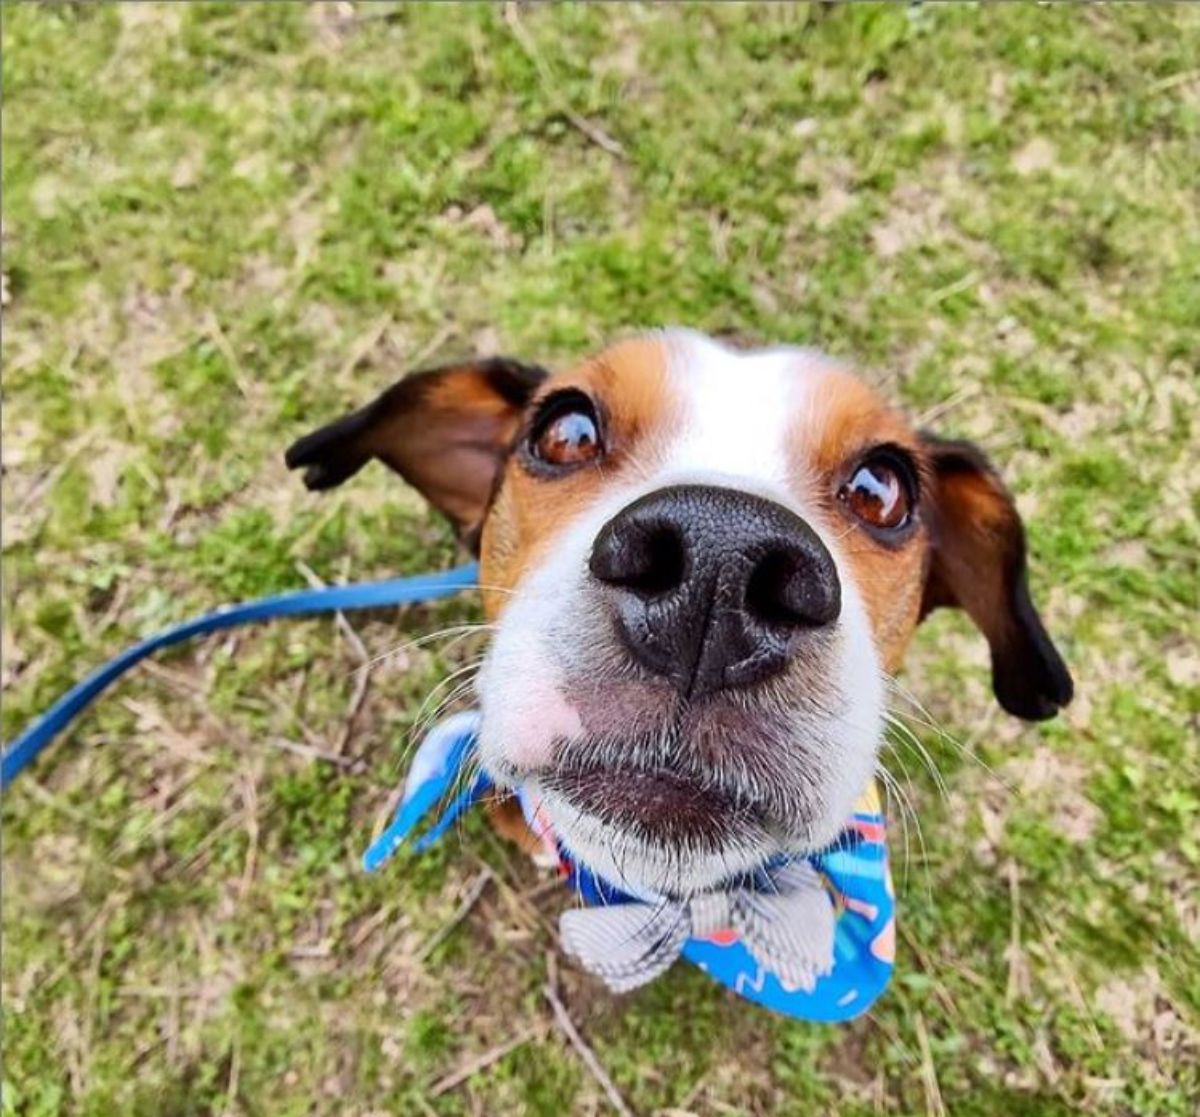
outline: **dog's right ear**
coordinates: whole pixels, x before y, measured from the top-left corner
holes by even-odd
[[[286,451],[285,462],[290,469],[305,467],[304,482],[310,490],[335,487],[358,472],[371,458],[378,458],[416,488],[465,535],[480,524],[528,400],[548,374],[544,369],[505,358],[491,358],[409,374],[365,407],[299,439]]]

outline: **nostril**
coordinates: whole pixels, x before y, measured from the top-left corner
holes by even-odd
[[[785,549],[769,551],[756,565],[746,585],[745,610],[758,621],[777,627],[819,626],[829,623],[836,618],[840,610],[840,596],[836,582],[825,575],[824,570],[817,568],[801,554]]]
[[[640,552],[643,562],[641,570],[631,575],[625,582],[626,587],[650,595],[659,595],[676,588],[683,582],[685,570],[685,555],[682,538],[674,528],[665,525],[648,529],[643,536]]]
[[[788,586],[795,573],[795,564],[788,555],[781,552],[774,552],[769,554],[756,565],[747,584],[745,596],[746,610],[757,619],[773,625],[790,626],[804,622],[790,606]]]
[[[626,524],[622,530],[602,532],[594,547],[589,565],[593,576],[608,584],[626,589],[643,596],[653,597],[665,594],[681,585],[685,577],[686,559],[683,540],[678,529],[672,525],[663,523],[653,524]]]

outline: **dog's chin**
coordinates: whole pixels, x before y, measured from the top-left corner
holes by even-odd
[[[710,804],[692,797],[666,778],[661,786],[652,780],[634,781],[641,786],[626,786],[628,779],[612,776],[604,802],[592,802],[591,796],[566,793],[557,781],[547,786],[538,781],[534,787],[550,825],[572,857],[606,882],[633,895],[682,897],[709,890],[727,880],[758,867],[781,848],[764,825],[745,809],[729,811],[718,795]]]
[[[638,896],[686,896],[716,888],[724,882],[758,868],[777,854],[804,854],[829,844],[844,824],[858,778],[839,789],[811,766],[788,779],[782,757],[771,771],[749,768],[750,749],[739,749],[740,765],[711,763],[703,767],[688,759],[695,747],[678,754],[678,739],[656,749],[646,740],[591,737],[559,742],[557,759],[524,772],[509,762],[484,756],[487,769],[497,786],[513,790],[522,786],[537,799],[554,834],[575,860],[618,889]]]

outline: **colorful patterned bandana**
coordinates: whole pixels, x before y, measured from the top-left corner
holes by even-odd
[[[518,793],[528,824],[542,842],[547,858],[588,907],[564,912],[559,923],[565,951],[617,993],[656,979],[681,956],[739,995],[794,1018],[827,1022],[846,1021],[866,1011],[887,986],[894,965],[895,903],[887,855],[885,826],[877,791],[872,783],[834,844],[813,855],[774,858],[758,871],[728,883],[725,888],[684,901],[626,895],[571,858],[552,831],[536,800],[526,792]],[[391,856],[457,784],[477,741],[478,714],[470,711],[443,721],[424,739],[415,756],[396,817],[363,857],[366,870],[373,871]],[[492,787],[482,773],[450,802],[433,826],[413,842],[414,850],[424,850],[444,834],[461,814]]]

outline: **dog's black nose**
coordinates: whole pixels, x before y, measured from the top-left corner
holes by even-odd
[[[610,595],[621,635],[638,663],[670,680],[688,697],[760,681],[782,670],[803,641],[800,634],[832,624],[840,613],[840,585],[834,561],[822,541],[806,522],[778,504],[742,491],[708,486],[676,486],[658,490],[625,507],[599,531],[590,558],[590,571]]]

